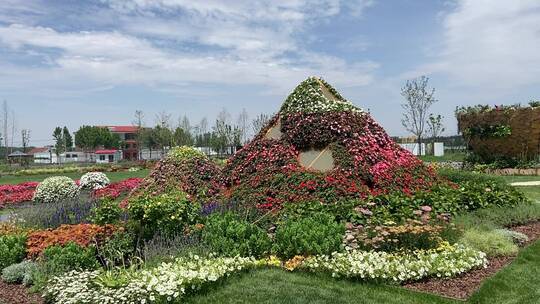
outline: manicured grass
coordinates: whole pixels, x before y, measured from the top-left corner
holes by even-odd
[[[59,173],[57,174],[50,174],[36,175],[20,176],[8,175],[0,177],[0,184],[15,184],[32,181],[41,182],[46,178],[52,176],[65,176],[69,177],[73,179],[79,179],[84,173]],[[124,180],[128,178],[137,177],[145,177],[149,174],[149,170],[145,169],[139,171],[133,172],[124,171],[120,172],[107,172],[105,173],[113,183],[114,182]]]
[[[426,303],[456,303],[458,302],[432,295],[414,292],[395,286],[369,284],[344,280],[335,279],[328,276],[297,272],[292,273],[277,269],[265,269],[250,272],[227,279],[220,285],[187,298],[185,303],[323,303],[387,303],[404,304],[413,303],[417,304]]]
[[[538,241],[522,251],[517,258],[512,264],[500,271],[493,277],[488,280],[482,285],[481,289],[470,298],[468,303],[480,304],[497,303],[501,304],[508,303],[524,304],[533,303],[540,303],[540,241]]]
[[[517,188],[521,191],[528,197],[532,200],[538,202],[536,203],[540,203],[540,186],[529,186],[525,187],[515,187]]]

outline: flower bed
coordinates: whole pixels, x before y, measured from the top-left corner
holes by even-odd
[[[58,228],[32,232],[28,234],[27,244],[27,254],[31,257],[35,257],[42,253],[47,247],[55,245],[64,245],[68,243],[73,242],[83,247],[85,247],[93,243],[110,236],[118,229],[111,225],[100,226],[91,224],[79,224],[77,225],[63,225]]]
[[[12,185],[0,185],[0,208],[7,205],[11,204],[15,204],[27,201],[31,201],[34,195],[35,190],[39,183],[37,182],[25,182],[20,184]]]
[[[46,297],[59,304],[68,303],[101,303],[105,304],[128,303],[164,303],[183,298],[188,291],[198,289],[205,284],[216,281],[233,273],[254,266],[257,262],[252,258],[220,258],[202,259],[197,256],[186,258],[178,258],[172,263],[164,263],[158,267],[148,270],[144,270],[138,273],[131,274],[124,278],[127,282],[118,286],[109,286],[100,279],[100,271],[73,271],[53,279],[50,286],[46,290]]]
[[[296,257],[290,261],[282,262],[273,257],[259,260],[252,257],[240,257],[228,258],[218,257],[202,258],[195,256],[177,259],[171,263],[164,263],[152,269],[126,273],[122,272],[117,273],[93,271],[73,271],[54,278],[45,293],[47,298],[57,303],[103,303],[110,304],[136,302],[141,303],[160,303],[178,301],[191,290],[196,290],[219,279],[249,268],[257,267],[282,266],[288,270],[301,269],[332,272],[334,276],[355,278],[367,280],[403,282],[417,280],[427,277],[451,277],[474,268],[485,266],[487,261],[483,253],[462,247],[449,247],[436,252],[420,252],[415,255],[409,254],[403,255],[361,251],[325,256],[316,256],[305,259]]]
[[[105,187],[94,191],[93,194],[96,198],[110,198],[115,199],[123,195],[128,195],[131,191],[139,186],[143,179],[141,178],[131,178],[118,182],[112,183]]]
[[[343,253],[335,253],[329,256],[319,256],[306,259],[301,267],[313,271],[320,271],[329,272],[335,277],[343,277],[370,280],[403,282],[419,280],[426,277],[451,277],[478,267],[485,267],[487,263],[486,254],[461,246],[456,246],[437,251],[433,250],[427,251],[420,251],[413,254],[393,254],[382,252],[373,252],[355,251]]]

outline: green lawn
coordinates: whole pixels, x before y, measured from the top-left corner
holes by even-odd
[[[521,191],[525,193],[527,196],[533,200],[540,202],[540,186],[521,186],[519,187],[515,187],[517,188]],[[507,183],[520,182],[536,181],[540,181],[540,176],[501,176]]]
[[[540,186],[527,186],[525,187],[515,187],[517,188],[534,201],[539,202],[540,204]]]
[[[50,176],[67,176],[73,179],[79,179],[84,173],[61,173],[57,174],[52,174],[32,175],[22,176],[8,175],[0,177],[0,184],[16,184],[24,182],[35,181],[39,182]],[[124,171],[120,172],[107,172],[106,174],[112,182],[120,181],[128,178],[137,177],[145,177],[149,174],[149,170],[144,169],[139,171],[133,172]]]
[[[336,279],[327,276],[296,272],[292,273],[277,269],[266,269],[264,270],[254,271],[227,279],[220,285],[188,298],[185,303],[277,303],[376,303],[415,304],[428,303],[439,304],[456,302],[436,296],[414,292],[395,286],[370,284]]]

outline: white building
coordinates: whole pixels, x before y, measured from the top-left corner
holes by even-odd
[[[54,147],[48,147],[34,148],[28,152],[28,154],[33,155],[33,159],[34,163],[43,164],[57,164],[58,162],[58,158],[55,151]]]
[[[106,150],[97,150],[93,153],[95,153],[95,159],[96,163],[114,163],[119,161],[122,160],[122,151],[120,150],[113,149],[110,149]]]

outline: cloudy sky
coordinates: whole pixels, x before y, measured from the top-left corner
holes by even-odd
[[[393,135],[406,135],[401,126],[400,89],[406,80],[422,75],[427,75],[439,101],[431,110],[444,115],[449,135],[455,133],[456,124],[453,113],[456,106],[483,103],[493,104],[526,102],[540,97],[540,0],[347,0],[279,0],[265,1],[245,0],[209,1],[175,0],[1,0],[0,5],[0,100],[6,100],[16,114],[18,129],[32,129],[32,144],[41,145],[50,141],[52,130],[56,125],[66,125],[73,130],[84,124],[130,124],[135,110],[143,110],[147,126],[154,124],[155,114],[166,110],[175,118],[186,113],[194,123],[206,116],[211,122],[223,107],[235,117],[244,107],[252,117],[261,112],[272,113],[277,110],[288,93],[302,80],[311,75],[321,76],[336,87],[346,98],[370,112]]]

